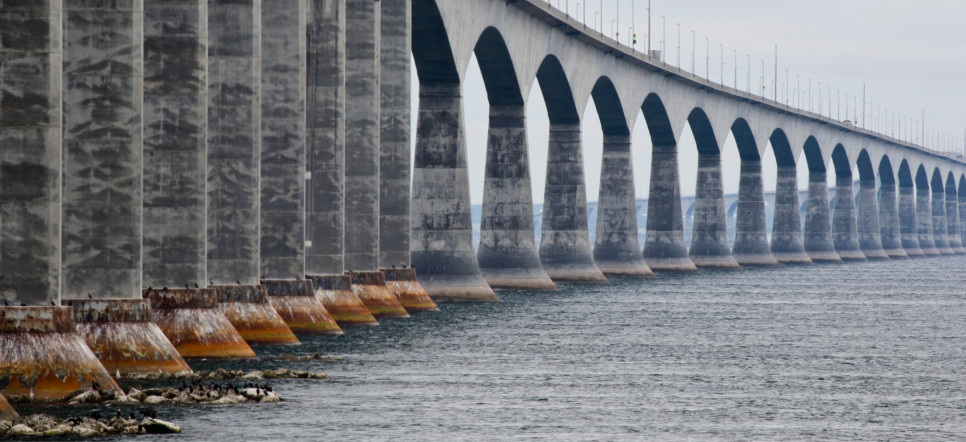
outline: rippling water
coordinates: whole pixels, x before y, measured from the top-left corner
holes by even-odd
[[[285,353],[339,355],[344,361],[291,363],[259,361],[232,364],[245,369],[286,367],[324,371],[332,377],[327,381],[279,381],[274,388],[288,401],[275,405],[161,409],[161,415],[183,425],[184,433],[171,439],[199,440],[520,439],[584,440],[781,439],[966,439],[966,257],[940,258],[661,276],[651,281],[617,280],[606,286],[564,286],[556,293],[500,292],[503,302],[491,304],[443,304],[441,312],[416,314],[410,319],[384,321],[380,327],[350,329],[341,337],[304,337],[300,348],[258,350],[263,357]]]

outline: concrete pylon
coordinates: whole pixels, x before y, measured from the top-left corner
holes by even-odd
[[[18,413],[16,411],[3,395],[4,394],[0,393],[0,421],[13,421],[19,417]]]
[[[954,186],[946,187],[945,196],[945,207],[947,223],[947,239],[950,249],[957,254],[966,254],[966,248],[964,248],[962,240],[959,214],[958,197]]]
[[[640,278],[653,278],[654,274],[644,261],[638,238],[637,212],[630,136],[604,134],[603,153],[596,233],[594,249],[594,259],[598,267],[606,275]]]
[[[881,179],[885,175],[880,174],[879,202],[878,206],[881,243],[884,251],[890,258],[906,258],[909,256],[903,248],[898,209],[896,183],[894,179]]]
[[[835,250],[842,260],[865,260],[866,257],[860,248],[856,218],[855,200],[852,176],[836,178],[835,201],[834,208],[832,212],[832,231]]]
[[[828,195],[826,171],[809,171],[809,185],[808,189],[804,231],[804,243],[805,249],[812,261],[836,262],[843,260],[836,251],[833,241],[831,219]]]
[[[212,288],[201,288],[197,289],[179,288],[175,289],[165,288],[157,289],[151,288],[145,291],[144,297],[150,300],[155,322],[162,330],[181,355],[185,358],[244,359],[257,357],[254,352],[220,309],[220,295]]]
[[[739,190],[737,209],[736,232],[732,250],[732,254],[740,266],[776,266],[780,263],[771,253],[768,240],[761,163],[760,159],[742,158],[740,167]]]
[[[210,287],[217,293],[220,309],[246,342],[252,345],[299,345],[298,340],[291,329],[270,302],[266,286],[260,285],[214,285]]]
[[[419,281],[435,301],[495,301],[499,299],[482,277],[472,243],[472,226],[461,89],[459,84],[420,84],[416,151],[412,201],[413,225],[411,249],[413,267],[417,270]]]
[[[700,153],[698,160],[698,168],[694,209],[694,220],[691,246],[689,250],[689,255],[693,263],[700,268],[736,269],[741,268],[732,255],[728,243],[726,214],[721,173],[720,154]]]
[[[646,263],[654,271],[696,271],[697,268],[690,258],[684,242],[683,223],[678,165],[677,145],[654,145],[652,149],[652,158],[645,245],[642,253]]]
[[[916,193],[916,211],[917,229],[919,245],[924,255],[929,256],[938,256],[942,254],[937,248],[934,240],[933,231],[934,227],[930,194],[930,190],[927,182],[919,182],[924,180],[917,180]]]
[[[579,124],[551,124],[550,129],[541,236],[539,250],[540,260],[544,270],[553,281],[559,283],[607,283],[606,279],[594,261],[589,240],[586,194],[581,139],[581,129]]]
[[[952,255],[956,253],[950,248],[947,236],[947,222],[945,206],[945,197],[942,184],[940,181],[937,185],[933,183],[931,203],[932,209],[933,238],[937,250],[943,255]]]
[[[62,266],[64,298],[75,306],[75,320],[85,341],[105,366],[116,376],[163,372],[178,373],[192,371],[158,327],[151,322],[150,306],[141,297],[142,132],[143,44],[142,25],[144,12],[142,2],[138,0],[124,3],[66,3],[63,28],[64,141]]]
[[[772,232],[770,249],[772,254],[780,264],[811,264],[812,260],[805,251],[803,239],[801,214],[798,187],[797,170],[796,166],[778,166],[774,207]]]
[[[899,204],[898,211],[900,238],[903,249],[909,257],[921,257],[925,255],[920,246],[918,231],[917,210],[917,205],[915,192],[915,188],[911,186],[902,186],[900,183],[899,190]]]
[[[881,238],[881,231],[879,223],[879,213],[877,201],[876,183],[874,177],[870,179],[864,179],[860,181],[856,219],[859,247],[867,259],[889,259],[889,255],[884,250]]]
[[[335,321],[341,326],[375,326],[379,324],[367,307],[353,291],[351,279],[348,275],[311,275],[307,278],[312,282],[315,297],[322,303]]]
[[[958,209],[960,237],[963,243],[964,253],[966,253],[966,186],[960,186],[957,195],[957,204],[955,205]]]
[[[300,334],[344,334],[333,314],[331,315],[316,291],[312,281],[305,279],[299,280],[283,279],[281,280],[262,280],[261,284],[265,286],[269,301],[291,330]],[[354,307],[364,312],[366,322],[375,322],[363,304],[356,297]]]
[[[520,290],[555,290],[556,286],[543,269],[535,244],[533,207],[531,189],[525,115],[525,108],[521,105],[490,105],[490,111],[480,241],[477,256],[481,273],[491,287],[496,288]]]
[[[62,82],[62,13],[60,0],[40,0],[4,4],[0,9],[0,59],[3,66],[0,84],[0,162],[3,166],[0,176],[0,251],[0,294],[6,306],[0,307],[0,382],[7,397],[24,397],[43,400],[60,400],[77,389],[90,388],[94,382],[109,390],[119,391],[117,385],[77,332],[70,308],[59,307],[61,291],[61,240]]]
[[[387,287],[384,274],[378,270],[374,272],[346,272],[352,285],[352,291],[365,303],[368,310],[376,319],[391,318],[408,318],[409,315],[392,291]]]
[[[417,281],[415,270],[411,268],[385,268],[380,270],[384,273],[387,287],[395,294],[407,312],[424,311],[438,311],[437,306]]]

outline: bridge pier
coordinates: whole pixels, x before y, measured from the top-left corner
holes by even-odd
[[[595,246],[593,250],[595,263],[605,275],[645,278],[652,278],[655,274],[646,266],[638,240],[638,231],[630,135],[604,135],[604,139]]]
[[[556,290],[556,286],[543,269],[534,241],[533,211],[524,105],[491,105],[490,109],[481,228],[481,239],[477,253],[480,270],[487,283],[494,288],[525,290]]]
[[[956,254],[966,254],[966,250],[963,246],[960,229],[958,196],[954,185],[946,187],[945,194],[945,207],[947,223],[947,239],[950,249]]]
[[[386,285],[384,274],[380,271],[370,272],[351,272],[345,272],[351,283],[352,290],[365,304],[370,313],[377,319],[392,318],[406,318],[410,317],[398,299]]]
[[[185,288],[169,288],[155,289],[145,290],[144,297],[150,300],[154,317],[154,321],[165,334],[183,358],[232,359],[248,359],[257,357],[254,352],[220,309],[219,295],[214,288],[189,289]]]
[[[697,268],[690,258],[684,242],[683,223],[678,166],[677,144],[665,145],[667,146],[656,145],[652,146],[652,160],[645,245],[642,253],[646,263],[653,271],[696,271]]]
[[[900,226],[899,216],[897,203],[896,184],[895,180],[891,176],[891,171],[889,171],[889,178],[885,178],[885,175],[880,172],[880,178],[881,186],[879,190],[879,203],[878,207],[879,213],[880,237],[883,250],[890,258],[907,258],[908,256],[903,247]]]
[[[762,179],[761,161],[756,158],[742,158],[741,160],[737,209],[736,231],[732,254],[740,266],[776,266],[780,263],[771,253],[768,241],[763,184]]]
[[[579,124],[555,124],[550,126],[546,182],[539,253],[543,269],[553,281],[559,283],[607,283],[607,280],[594,261],[589,240],[584,171],[582,156],[581,129]]]
[[[832,214],[833,243],[836,251],[842,260],[865,260],[866,258],[860,248],[856,223],[855,202],[852,177],[850,176],[838,177],[836,181],[835,202]]]
[[[481,275],[472,241],[472,226],[461,89],[459,84],[421,84],[418,117],[416,154],[412,198],[413,227],[411,248],[413,267],[417,270],[419,281],[435,301],[495,301],[499,299]]]
[[[269,300],[266,286],[260,285],[214,285],[209,287],[217,294],[220,309],[246,342],[252,345],[298,345],[299,341],[284,320],[273,307]]]
[[[805,251],[801,218],[798,186],[797,169],[794,165],[777,167],[776,190],[774,204],[772,231],[770,250],[772,254],[779,263],[786,264],[811,264],[812,260]]]
[[[933,237],[936,248],[942,255],[951,255],[955,254],[951,248],[947,239],[947,223],[945,205],[945,197],[941,180],[937,182],[933,182],[931,203],[932,209]]]
[[[811,170],[809,174],[809,184],[807,198],[804,235],[804,243],[805,249],[812,261],[836,262],[843,260],[837,252],[833,241],[826,172]]]
[[[293,332],[301,334],[344,334],[335,317],[329,313],[312,282],[307,279],[265,279],[260,282],[265,286],[269,301],[275,310]],[[356,302],[351,306],[361,312],[362,323],[376,323],[360,300],[352,295]]]
[[[917,177],[916,196],[916,214],[919,245],[924,255],[929,256],[937,256],[941,255],[934,242],[933,229],[932,209],[930,199],[930,191],[928,185],[925,179],[921,180]]]
[[[899,206],[898,211],[900,234],[903,249],[910,258],[926,256],[920,246],[918,233],[917,208],[915,189],[913,186],[903,186],[900,182],[899,189]]]
[[[407,312],[426,311],[439,311],[438,307],[432,300],[426,292],[424,288],[418,283],[415,270],[411,268],[385,268],[381,270],[385,276],[386,285],[397,297]]]
[[[856,219],[859,245],[861,251],[867,259],[889,259],[889,255],[884,250],[881,238],[881,233],[875,179],[873,175],[870,179],[860,179],[857,213]]]
[[[720,154],[700,153],[698,160],[698,170],[696,188],[692,241],[689,254],[694,265],[700,268],[738,269],[740,267],[732,255],[728,244],[726,215],[721,174]]]

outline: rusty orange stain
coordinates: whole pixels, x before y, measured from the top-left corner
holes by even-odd
[[[0,420],[12,421],[20,416],[18,414],[16,411],[3,395],[4,394],[0,394]]]
[[[390,269],[381,269],[385,276],[387,286],[396,296],[405,309],[409,312],[422,311],[439,311],[438,307],[426,291],[417,280],[415,269],[409,268],[400,269],[392,268]]]
[[[385,282],[385,275],[381,272],[346,272],[352,284],[352,290],[362,301],[375,318],[379,319],[386,318],[400,318],[409,317],[409,315],[396,296],[390,291]]]
[[[255,353],[218,307],[218,298],[215,290],[206,288],[196,289],[179,288],[164,290],[150,290],[144,294],[151,302],[155,322],[184,358],[256,358]]]
[[[264,280],[263,283],[268,291],[270,303],[278,314],[295,333],[316,334],[342,334],[343,332],[337,323],[314,293],[311,280]]]
[[[220,309],[248,344],[265,345],[300,345],[299,341],[293,332],[269,301],[265,285],[250,286],[224,285],[212,286],[218,294],[220,303]]]
[[[310,275],[316,295],[337,323],[342,326],[367,326],[378,325],[377,320],[362,301],[352,290],[350,278],[346,275]]]

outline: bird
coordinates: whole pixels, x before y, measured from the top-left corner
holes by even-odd
[[[168,287],[164,286],[166,287],[163,287],[163,291],[166,292],[168,291]]]
[[[121,418],[121,410],[122,409],[118,408],[116,410],[116,416],[117,418]]]
[[[241,285],[240,281],[236,280],[236,285]]]
[[[150,285],[147,289],[148,293],[149,292],[153,289],[152,288]]]
[[[394,265],[392,265],[391,268],[394,269],[397,267]]]
[[[51,307],[52,306],[56,306],[55,302],[52,299],[50,302]]]
[[[9,304],[7,300],[4,300],[4,306],[9,306]]]
[[[88,299],[92,299],[92,296],[90,292],[87,294],[88,298]]]
[[[190,290],[190,287],[188,283],[186,283],[185,286],[186,289]]]
[[[26,304],[22,302],[21,302],[20,306],[22,307],[26,307]]]
[[[194,286],[196,289],[200,287],[199,286],[196,282],[194,285]]]
[[[211,280],[213,279],[209,279],[209,283],[210,285],[214,285],[213,281]]]

